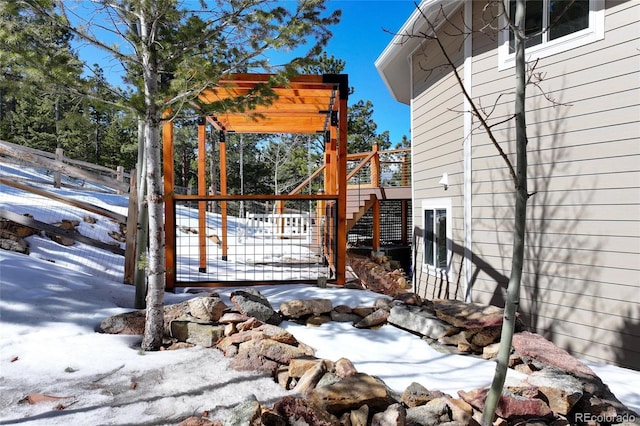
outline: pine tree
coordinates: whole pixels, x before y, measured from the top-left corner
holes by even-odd
[[[148,284],[146,326],[142,346],[144,350],[157,350],[162,343],[165,278],[160,130],[164,120],[173,119],[186,111],[185,106],[199,104],[201,114],[206,114],[230,109],[243,110],[259,103],[267,103],[273,92],[269,85],[286,83],[287,78],[318,55],[331,34],[327,27],[339,20],[339,11],[323,17],[324,0],[309,0],[281,5],[264,0],[235,0],[197,3],[197,9],[186,9],[193,4],[167,0],[116,0],[88,5],[56,1],[58,15],[35,0],[28,0],[29,10],[52,24],[68,30],[83,41],[103,50],[120,63],[127,72],[126,77],[133,90],[121,99],[122,105],[136,112],[144,124],[144,152],[149,220],[149,253],[147,265]],[[296,58],[279,70],[269,84],[259,86],[247,96],[213,104],[201,104],[197,96],[204,88],[216,84],[224,74],[251,69],[272,70],[264,53],[269,49],[291,50],[308,42],[310,37],[314,39],[306,55]],[[109,33],[107,38],[95,32],[97,27],[91,25],[93,21],[83,21],[86,15],[95,20],[106,17],[105,25],[100,27]],[[95,6],[94,11],[78,13],[73,7]],[[108,38],[119,39],[124,47],[107,42]]]

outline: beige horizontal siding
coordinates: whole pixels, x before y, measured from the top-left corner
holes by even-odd
[[[539,88],[528,87],[527,118],[529,142],[529,192],[536,192],[528,202],[526,265],[523,280],[521,308],[526,321],[540,332],[577,355],[636,368],[640,366],[640,166],[640,2],[606,2],[605,39],[539,60],[537,70],[545,76]],[[441,56],[432,52],[425,58],[414,58],[413,144],[414,154],[414,225],[422,228],[421,200],[431,198],[451,197],[453,206],[453,242],[461,249],[463,238],[463,200],[461,92],[451,74],[434,71]],[[475,119],[472,153],[473,161],[472,185],[473,299],[480,302],[500,304],[510,271],[512,243],[514,185],[502,159]],[[499,71],[495,39],[476,33],[473,43],[473,96],[486,111],[491,111],[490,124],[507,120],[513,113],[513,69]],[[426,295],[450,294],[461,297],[458,273],[462,258],[458,253],[453,256],[448,283],[428,276],[421,270],[422,246],[417,241],[416,288]],[[514,162],[515,134],[512,121],[506,121],[492,130],[509,158]],[[449,174],[450,188],[445,192],[437,182],[445,171]],[[476,16],[485,3],[473,2]],[[449,37],[444,41],[452,49],[457,44]],[[456,61],[461,64],[459,40]],[[476,17],[474,27],[483,23]],[[430,70],[424,72],[417,63]]]
[[[567,268],[562,277],[582,276],[586,273],[596,271],[585,271],[583,267],[594,268],[601,268],[600,273],[610,267],[617,273],[623,270],[632,272],[638,270],[634,262],[638,259],[635,254],[621,251],[610,251],[600,248],[597,244],[590,247],[583,245],[587,242],[582,236],[570,237],[563,237],[564,246],[546,246],[545,241],[549,240],[551,245],[558,234],[544,234],[539,237],[543,241],[536,246],[531,235],[527,235],[527,248],[525,252],[525,259],[538,269],[534,272],[539,272],[538,262],[545,262],[544,267],[555,270],[559,267]],[[481,251],[475,252],[479,257],[503,257],[506,251],[500,244],[486,244]],[[638,278],[631,275],[631,279],[622,284],[634,285],[638,284]],[[504,240],[511,240],[511,236],[507,234]],[[583,247],[582,250],[575,247]]]

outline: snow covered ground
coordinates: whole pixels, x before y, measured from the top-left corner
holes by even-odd
[[[150,353],[139,352],[140,337],[104,335],[94,331],[104,317],[133,310],[134,288],[122,284],[122,257],[93,250],[80,242],[66,249],[44,237],[30,236],[30,256],[0,251],[0,425],[13,424],[44,425],[175,424],[186,417],[207,411],[221,419],[238,403],[253,394],[267,406],[287,393],[269,378],[256,373],[237,372],[227,368],[228,362],[217,350],[198,348]],[[315,348],[319,357],[335,360],[341,357],[350,358],[360,371],[378,376],[399,393],[415,380],[428,388],[456,395],[457,390],[469,390],[490,384],[495,363],[471,357],[442,354],[417,337],[387,325],[377,330],[361,330],[344,323],[329,323],[315,328],[285,322],[283,326],[303,342]],[[329,297],[335,304],[369,305],[381,295],[365,291],[307,286],[279,285],[258,288],[277,310],[282,302],[298,298]],[[640,411],[640,372],[587,362],[621,401],[636,412]],[[30,212],[39,220],[48,222],[47,214],[38,203],[11,187],[0,185],[0,208],[20,213]],[[62,189],[57,191],[124,214],[127,204],[125,197],[88,191],[73,191]],[[82,222],[80,232],[92,232],[95,237],[108,242],[107,232],[117,229],[117,224],[106,222],[93,225]],[[37,172],[0,163],[0,176],[44,177]],[[61,205],[52,211],[82,219],[82,213],[73,207]],[[177,303],[195,295],[186,293],[166,294],[166,303]],[[64,398],[28,404],[28,396],[46,395]],[[218,290],[227,299],[233,288]]]

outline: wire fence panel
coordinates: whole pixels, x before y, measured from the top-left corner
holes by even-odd
[[[411,210],[411,201],[391,200],[385,200],[380,202],[380,220],[381,224],[380,231],[380,245],[385,246],[406,244],[410,244],[411,240],[412,225]],[[373,215],[372,210],[368,210],[356,224],[351,229],[348,234],[348,242],[353,247],[371,247],[373,238]],[[402,219],[404,215],[407,222],[405,228],[407,234],[403,236],[403,224]]]
[[[179,197],[175,200],[176,210],[175,254],[176,285],[182,287],[209,284],[230,285],[254,283],[295,282],[316,282],[319,277],[332,277],[331,265],[333,253],[332,244],[335,240],[335,222],[332,215],[334,203],[311,198],[290,200],[282,199],[235,199],[221,200],[219,196],[201,198],[193,197]]]

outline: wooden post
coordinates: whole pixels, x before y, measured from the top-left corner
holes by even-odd
[[[375,253],[380,249],[380,200],[374,193],[374,199],[372,207],[373,224],[372,235],[372,249]],[[373,188],[380,188],[380,168],[379,145],[375,142],[372,147],[372,151],[374,154],[371,163],[371,182]]]
[[[372,151],[374,154],[372,158],[371,167],[371,182],[372,186],[376,188],[380,186],[380,168],[379,147],[377,143],[374,143],[372,147]]]
[[[55,171],[57,172],[54,172],[54,187],[57,188],[61,188],[61,174],[59,171]],[[63,150],[62,148],[56,148],[55,153],[55,160],[59,162],[63,162],[64,157]]]
[[[123,166],[117,166],[116,171],[116,180],[121,183],[124,183],[124,170]],[[118,189],[117,192],[117,194],[121,194],[124,192],[120,189]]]
[[[226,196],[227,194],[227,181],[226,158],[226,134],[224,131],[220,131],[220,189],[221,195]],[[221,239],[222,255],[221,259],[225,261],[228,260],[228,251],[227,228],[227,201],[221,201],[221,208],[222,219],[221,223],[222,231]]]
[[[321,251],[325,257],[329,253],[327,241],[328,229],[328,218],[326,215],[327,209],[326,211],[327,204],[326,200],[319,200],[317,206],[318,243],[322,247]],[[329,184],[330,166],[331,158],[329,153],[330,149],[330,143],[331,137],[329,131],[324,134],[324,160],[323,183],[323,189],[320,191],[325,194],[330,193],[329,189]]]
[[[339,167],[338,163],[337,142],[336,129],[332,127],[330,142],[330,151],[329,186],[329,193],[333,195],[338,195],[338,189],[337,172]]]
[[[323,187],[324,192],[328,194],[332,194],[334,192],[330,188],[331,162],[332,164],[331,153],[331,136],[330,132],[325,136],[324,159],[324,166],[325,164],[323,179],[324,186]]]
[[[132,178],[130,186],[128,211],[126,229],[127,229],[126,236],[124,275],[123,283],[133,285],[136,266],[136,242],[138,215],[138,199],[137,180]],[[131,172],[131,176],[136,176],[137,171],[134,168]]]
[[[410,172],[410,161],[407,161],[407,153],[404,153],[402,157],[401,170],[401,185],[404,186],[409,186],[410,184],[409,180]]]
[[[346,285],[346,261],[347,239],[347,221],[346,217],[347,207],[347,114],[348,107],[347,104],[348,94],[348,90],[340,90],[338,128],[338,168],[337,172],[338,186],[338,209],[337,213],[338,221],[337,237],[336,282],[339,285]]]
[[[326,203],[325,213],[328,232],[326,240],[327,246],[327,252],[329,255],[329,263],[330,267],[337,271],[336,244],[337,223],[336,222],[337,206],[335,201]],[[328,169],[328,192],[332,195],[337,195],[338,193],[336,174],[338,161],[336,136],[337,130],[334,126],[331,126],[330,131],[329,154],[330,163]]]
[[[175,222],[175,212],[174,197],[175,193],[174,186],[175,177],[174,164],[174,145],[173,147],[174,132],[173,123],[168,120],[163,123],[162,131],[163,149],[164,200],[165,198],[165,265],[166,289],[172,292],[175,287],[176,279],[176,258],[175,247],[176,243]]]
[[[372,207],[373,224],[372,237],[372,249],[375,253],[380,249],[380,227],[381,223],[380,212],[380,200],[374,195],[375,198]]]
[[[203,116],[198,121],[198,196],[205,196],[207,192],[206,189],[206,122]],[[207,267],[206,227],[206,201],[198,201],[198,229],[199,251],[199,272],[206,273]]]
[[[285,226],[285,218],[279,215],[285,214],[285,202],[282,200],[277,200],[275,203],[275,212],[277,216],[275,224],[275,228],[274,230],[276,233],[281,235],[284,234]],[[279,239],[283,239],[282,235]]]

